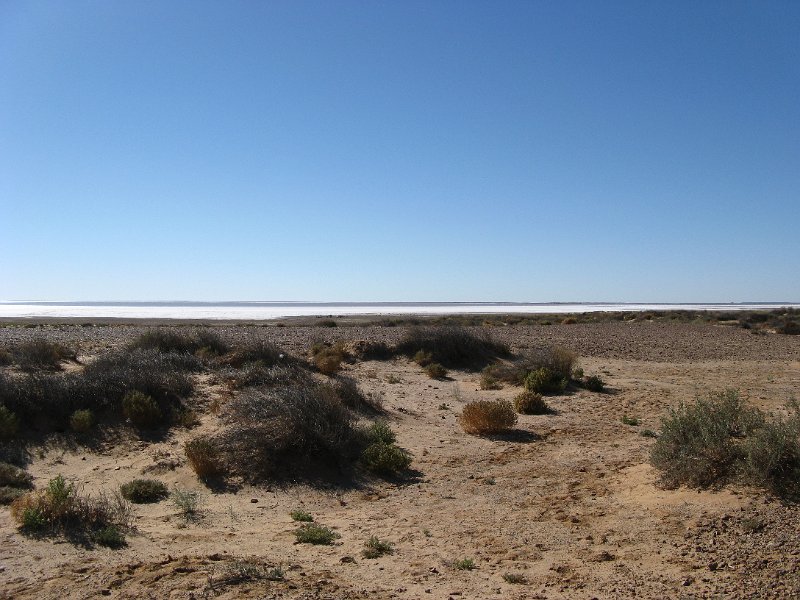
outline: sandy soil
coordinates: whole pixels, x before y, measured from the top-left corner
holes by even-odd
[[[186,524],[169,501],[134,507],[136,529],[123,550],[89,549],[60,540],[27,538],[18,532],[6,507],[0,509],[0,598],[515,598],[800,598],[800,510],[745,487],[710,491],[660,489],[647,457],[653,439],[641,436],[643,429],[657,430],[665,409],[709,391],[734,388],[760,407],[778,411],[791,396],[800,397],[800,337],[757,334],[726,326],[607,323],[599,324],[492,328],[518,351],[556,342],[577,351],[586,374],[599,373],[612,388],[608,395],[577,391],[548,400],[556,414],[520,417],[515,433],[493,439],[466,435],[456,421],[465,403],[478,398],[512,398],[520,389],[479,390],[477,373],[452,372],[448,381],[430,381],[416,364],[404,359],[360,362],[344,367],[364,390],[381,394],[399,444],[413,454],[416,476],[401,482],[372,481],[348,488],[313,489],[306,486],[245,487],[229,493],[206,489],[186,464],[182,449],[185,439],[217,427],[216,416],[205,413],[199,430],[174,430],[165,440],[151,443],[134,439],[96,451],[53,444],[38,449],[28,469],[39,487],[59,473],[80,482],[87,494],[110,490],[142,474],[202,494],[201,519]],[[219,331],[232,339],[265,338],[298,353],[318,339],[399,339],[403,328],[347,327],[339,328],[220,326]],[[50,325],[43,329],[15,327],[0,328],[0,345],[43,333],[76,346],[84,359],[135,335],[142,327],[90,327]],[[290,511],[301,507],[342,535],[334,546],[296,545]],[[236,560],[284,568],[285,581],[235,581]],[[364,559],[360,553],[371,534],[395,543],[395,553],[373,560]],[[226,390],[203,374],[196,402],[225,401]],[[473,558],[474,570],[457,570],[453,562]],[[523,575],[525,584],[507,583],[505,574]],[[622,415],[639,418],[639,426],[623,425]]]

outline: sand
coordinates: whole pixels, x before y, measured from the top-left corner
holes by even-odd
[[[204,412],[199,429],[175,429],[164,440],[151,443],[134,438],[95,451],[53,443],[35,451],[28,469],[40,487],[58,473],[79,482],[87,494],[114,490],[122,483],[144,475],[201,494],[201,519],[186,524],[169,501],[134,507],[136,529],[123,549],[87,548],[61,540],[28,538],[19,533],[6,507],[0,507],[0,598],[552,598],[613,598],[800,597],[800,510],[750,488],[730,487],[719,490],[662,489],[647,457],[653,440],[640,434],[645,429],[656,430],[666,409],[710,391],[734,388],[760,408],[779,411],[791,396],[800,396],[800,336],[756,335],[725,325],[663,324],[642,322],[491,328],[492,333],[519,351],[554,343],[576,350],[586,374],[600,374],[611,388],[607,395],[578,390],[549,399],[554,415],[520,416],[514,434],[487,439],[465,434],[456,420],[466,402],[482,398],[512,398],[520,388],[480,391],[477,373],[451,371],[449,381],[433,381],[406,358],[351,363],[343,368],[365,391],[380,394],[400,445],[413,455],[414,476],[402,481],[367,480],[351,487],[261,486],[214,492],[203,485],[184,461],[183,441],[219,426],[216,415]],[[360,326],[331,328],[217,325],[217,330],[231,339],[267,338],[297,355],[317,340],[371,339],[395,342],[404,328]],[[0,327],[0,345],[43,334],[77,347],[83,361],[140,333],[147,325],[92,327],[50,324],[43,328]],[[290,511],[301,507],[342,535],[333,546],[296,545]],[[283,568],[284,581],[232,579],[238,561]],[[224,402],[228,391],[207,375],[201,375],[197,403]],[[371,535],[394,543],[395,553],[371,560],[360,554]],[[475,563],[472,570],[458,570],[453,564],[468,557]],[[621,423],[622,415],[639,418],[637,427]],[[524,577],[524,583],[508,583],[508,574]]]

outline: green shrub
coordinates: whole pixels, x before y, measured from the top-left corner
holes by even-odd
[[[10,439],[15,436],[18,431],[19,426],[19,422],[15,413],[11,411],[2,404],[0,404],[0,441]]]
[[[169,493],[165,484],[160,481],[152,479],[136,479],[120,486],[120,491],[122,496],[131,502],[138,504],[157,502],[168,497]]]
[[[582,382],[583,387],[588,390],[594,392],[601,393],[605,391],[605,383],[599,376],[594,375],[590,376],[587,376]]]
[[[187,490],[177,488],[171,493],[171,498],[174,505],[179,510],[179,515],[186,521],[198,520],[199,514],[199,507],[201,498],[199,493]]]
[[[280,363],[286,365],[292,364],[286,353],[272,343],[264,341],[257,341],[232,350],[226,355],[220,359],[220,363],[236,368],[240,368],[248,364],[255,363],[259,363],[264,367],[271,367]]]
[[[125,534],[115,525],[108,525],[101,528],[94,534],[94,541],[99,545],[115,549],[126,545]]]
[[[424,350],[418,350],[412,358],[413,362],[414,362],[420,366],[425,367],[433,362],[433,354]]]
[[[156,401],[150,396],[138,391],[134,390],[125,395],[122,402],[123,414],[128,419],[136,426],[142,428],[153,428],[162,423],[162,413]]]
[[[552,380],[561,386],[563,380],[563,387],[580,370],[574,367],[577,358],[574,352],[561,347],[549,347],[529,352],[512,362],[498,362],[488,366],[483,372],[499,381],[515,385],[523,385],[530,374],[541,369],[547,369],[552,375]]]
[[[86,433],[90,431],[94,424],[94,413],[89,409],[81,409],[72,413],[69,420],[71,430],[77,433]]]
[[[290,512],[291,519],[297,522],[313,522],[314,520],[313,516],[309,513],[301,509],[297,509]]]
[[[431,363],[424,368],[425,372],[430,378],[435,379],[444,379],[447,375],[447,371],[441,364],[437,363]]]
[[[377,421],[368,426],[365,430],[365,433],[368,443],[376,443],[391,444],[396,441],[396,434],[391,428],[389,424],[384,421]]]
[[[190,465],[197,475],[202,479],[218,476],[223,470],[221,461],[220,450],[218,446],[210,439],[205,437],[197,437],[186,442],[184,448],[187,459]]]
[[[198,353],[208,356],[222,355],[228,351],[228,345],[215,331],[208,329],[202,329],[189,334],[178,331],[173,331],[163,328],[156,328],[142,334],[129,345],[130,348],[153,350],[163,353],[193,354]]]
[[[563,392],[566,387],[568,380],[564,378],[558,373],[547,367],[542,367],[528,374],[524,382],[525,389],[529,391],[541,394],[558,394]]]
[[[453,561],[453,567],[458,570],[472,570],[476,568],[475,561],[471,558],[465,558]]]
[[[318,545],[330,545],[341,536],[327,527],[312,523],[303,525],[294,532],[298,543],[304,543]]]
[[[381,540],[375,536],[371,536],[365,543],[365,547],[362,551],[362,556],[367,559],[376,559],[384,555],[394,553],[394,548],[391,542]]]
[[[634,417],[630,417],[627,415],[623,415],[621,419],[621,422],[626,425],[633,426],[638,426],[640,422],[638,418]]]
[[[524,575],[516,573],[505,573],[503,576],[504,581],[510,584],[516,584],[523,585],[527,583],[527,579]]]
[[[411,465],[412,460],[409,454],[394,444],[381,442],[376,442],[369,445],[363,452],[362,457],[362,461],[366,469],[374,473],[382,475],[392,475],[406,470]]]
[[[462,428],[468,433],[483,435],[499,433],[508,430],[517,423],[517,416],[510,402],[506,400],[479,400],[466,404],[459,419]]]
[[[517,412],[521,414],[532,415],[541,415],[550,413],[551,409],[543,398],[541,394],[529,391],[525,391],[514,397],[514,407]]]
[[[742,471],[745,481],[767,489],[778,496],[798,499],[800,495],[800,415],[796,412],[789,420],[779,419],[773,422],[767,423],[753,432],[745,441],[743,449],[744,454]]]
[[[699,399],[692,405],[681,404],[662,419],[661,434],[651,448],[651,464],[661,471],[663,484],[674,487],[683,484],[695,487],[704,487],[725,482],[735,475],[738,462],[742,459],[743,449],[739,440],[762,426],[764,421],[760,411],[747,407],[736,392],[728,391],[723,393],[713,394],[706,399]]]

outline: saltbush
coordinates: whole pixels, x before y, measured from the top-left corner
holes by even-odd
[[[168,497],[169,493],[166,486],[163,482],[152,479],[136,479],[120,486],[120,492],[123,497],[133,503],[140,504],[157,502]]]
[[[475,328],[471,330],[460,326],[447,325],[443,326],[413,327],[396,347],[400,353],[410,357],[423,366],[421,358],[425,361],[439,363],[447,368],[458,368],[479,369],[498,357],[507,355],[509,350],[507,345],[496,341],[484,330]]]
[[[130,420],[135,426],[142,428],[154,428],[161,424],[163,415],[156,401],[150,396],[139,391],[134,390],[125,395],[122,402],[122,407],[125,418]]]
[[[393,475],[408,469],[412,461],[411,456],[405,451],[392,443],[376,442],[371,444],[363,451],[361,459],[364,466],[370,472],[381,475]]]
[[[563,392],[566,387],[568,380],[559,373],[547,367],[542,367],[529,373],[525,379],[524,384],[526,390],[541,394],[558,394]]]
[[[517,412],[521,414],[532,415],[541,415],[550,413],[550,408],[540,393],[528,391],[524,391],[514,398],[514,407]]]
[[[89,409],[79,409],[72,413],[69,420],[71,430],[77,433],[86,433],[90,431],[94,424],[94,413]]]

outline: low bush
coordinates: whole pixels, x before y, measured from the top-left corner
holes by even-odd
[[[453,561],[452,565],[454,569],[461,570],[472,570],[476,568],[475,564],[474,559],[470,558],[464,558]]]
[[[229,346],[217,333],[209,329],[201,329],[190,334],[179,331],[174,331],[164,328],[150,330],[142,334],[129,345],[130,348],[153,350],[163,353],[201,354],[207,357],[222,355],[229,351]]]
[[[574,367],[577,359],[576,353],[558,346],[544,348],[530,352],[511,362],[498,362],[490,365],[484,369],[483,374],[497,381],[517,385],[524,385],[531,373],[544,369],[551,374],[552,382],[565,387],[574,374],[580,371]]]
[[[551,409],[543,398],[541,394],[529,391],[525,391],[514,397],[514,407],[517,412],[521,414],[532,415],[541,415],[550,413]]]
[[[321,469],[340,469],[356,460],[363,446],[364,435],[355,426],[355,417],[329,387],[309,382],[300,384],[247,389],[228,403],[226,418],[230,428],[220,437],[223,456],[231,469],[238,470],[243,477],[250,480],[287,476],[297,477]]]
[[[380,475],[388,476],[397,474],[408,469],[412,461],[411,456],[405,451],[392,443],[376,442],[371,444],[363,451],[361,459],[364,466],[368,471]]]
[[[126,542],[125,535],[117,525],[108,525],[100,528],[93,537],[94,541],[99,545],[115,549],[125,546]]]
[[[136,479],[127,483],[123,484],[120,488],[121,495],[127,500],[135,504],[154,503],[169,497],[169,493],[166,486],[163,482],[152,479]]]
[[[459,326],[448,325],[444,326],[412,327],[397,346],[399,353],[411,357],[430,355],[430,362],[439,363],[447,368],[457,368],[480,369],[498,357],[508,355],[509,350],[507,345],[496,341],[485,330],[479,329],[470,330]]]
[[[11,352],[6,349],[7,348],[0,347],[0,366],[6,366],[12,364],[13,360],[13,356]]]
[[[293,521],[300,522],[313,522],[314,520],[312,515],[306,511],[299,509],[291,511],[290,515]]]
[[[200,514],[200,504],[201,498],[198,492],[176,488],[171,495],[172,502],[177,509],[180,516],[187,522],[199,520]]]
[[[593,392],[601,393],[606,391],[605,383],[599,376],[593,375],[585,377],[582,381],[582,386],[586,389]]]
[[[376,559],[384,555],[391,554],[394,552],[394,545],[390,542],[381,540],[375,536],[371,536],[365,543],[365,547],[362,551],[362,556],[367,559]]]
[[[137,427],[148,429],[156,427],[162,423],[163,416],[161,410],[155,400],[150,396],[139,391],[134,390],[126,394],[122,401],[122,407],[125,418],[128,419]]]
[[[423,350],[418,350],[412,357],[413,362],[414,362],[420,366],[425,367],[433,363],[433,353]]]
[[[348,352],[352,355],[360,360],[386,360],[390,358],[394,355],[394,350],[384,342],[380,341],[360,340],[348,344]]]
[[[271,367],[280,363],[287,364],[291,363],[287,354],[270,342],[264,341],[257,341],[232,350],[227,354],[219,359],[221,363],[236,368],[240,368],[247,364],[258,363],[265,367]]]
[[[511,428],[517,423],[517,416],[510,402],[503,400],[479,400],[466,404],[459,419],[462,428],[468,433],[483,435],[499,433]]]
[[[77,433],[86,433],[90,431],[94,424],[94,413],[89,409],[79,409],[72,413],[69,420],[70,429]]]
[[[529,373],[525,379],[524,384],[526,390],[541,394],[558,394],[564,391],[569,380],[565,378],[559,373],[547,367],[542,367]]]
[[[435,379],[444,379],[447,375],[447,371],[441,364],[437,363],[431,363],[424,368],[425,372],[430,378]]]
[[[661,432],[651,450],[651,464],[661,471],[662,483],[673,488],[683,484],[695,487],[706,487],[723,483],[733,478],[744,455],[744,447],[739,441],[764,426],[764,416],[759,411],[746,405],[735,391],[728,391],[699,399],[692,405],[681,404],[662,419]]]
[[[743,455],[742,475],[745,482],[765,488],[777,496],[795,499],[800,498],[800,415],[795,404],[793,415],[788,420],[780,419],[765,423],[748,437],[743,446]]]
[[[344,347],[341,343],[331,345],[327,344],[315,344],[311,350],[311,359],[314,366],[319,372],[328,375],[332,375],[340,369],[341,364],[347,357],[346,351]]]
[[[295,535],[298,543],[304,543],[318,545],[331,545],[337,539],[342,536],[327,527],[313,523],[309,523],[302,526],[295,531]]]
[[[187,459],[191,467],[198,476],[202,479],[215,477],[221,474],[223,470],[220,450],[217,444],[212,440],[206,437],[197,437],[186,442],[184,448]]]
[[[396,434],[385,421],[377,421],[364,428],[364,435],[368,443],[374,443],[393,444],[396,440]]]
[[[260,359],[259,361],[246,363],[239,370],[225,373],[229,379],[232,386],[236,389],[259,386],[288,385],[294,382],[298,383],[310,381],[310,373],[293,362],[284,362],[271,365]]]
[[[482,373],[480,379],[480,390],[497,390],[502,389],[502,386],[498,379],[491,373],[490,367],[487,367]]]

